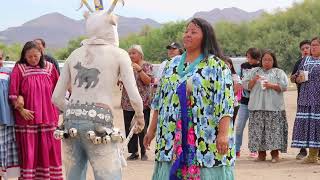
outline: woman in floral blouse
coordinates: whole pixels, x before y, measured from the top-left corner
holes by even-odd
[[[140,146],[141,160],[146,160],[148,159],[145,148],[143,144],[143,140],[149,124],[150,114],[150,105],[151,101],[150,96],[151,91],[150,87],[152,78],[153,78],[152,73],[152,65],[144,60],[144,54],[140,45],[132,45],[128,50],[128,52],[132,62],[132,66],[134,73],[135,78],[139,93],[143,101],[144,111],[143,109],[145,124],[144,130],[138,134],[134,134],[129,142],[128,147],[128,152],[132,154],[126,160],[136,160],[139,158],[138,149],[138,143]],[[128,137],[132,120],[135,114],[135,112],[132,106],[126,89],[124,88],[122,91],[121,106],[123,110],[124,121],[126,134]]]
[[[144,140],[144,144],[148,149],[152,140],[156,135],[156,162],[153,177],[154,180],[180,179],[225,180],[234,180],[233,169],[235,158],[233,128],[231,121],[233,110],[234,97],[231,72],[225,63],[220,59],[221,53],[212,26],[205,20],[199,18],[195,18],[188,23],[183,39],[183,44],[186,49],[186,53],[176,57],[167,64],[152,104],[154,110],[154,114],[147,134]]]

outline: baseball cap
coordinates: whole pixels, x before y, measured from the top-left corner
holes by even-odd
[[[167,46],[166,49],[174,48],[175,49],[181,49],[182,48],[180,44],[176,42],[173,42]]]

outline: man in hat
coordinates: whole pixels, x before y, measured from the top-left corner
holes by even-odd
[[[175,42],[172,42],[172,43],[166,46],[167,52],[167,54],[169,59],[170,60],[166,59],[160,64],[158,69],[155,74],[152,85],[151,92],[151,97],[153,97],[153,95],[155,92],[162,76],[163,74],[163,72],[168,61],[172,60],[175,57],[179,55],[183,54],[184,51],[182,47],[179,43]]]
[[[166,47],[167,51],[168,57],[171,59],[176,56],[179,55],[180,55],[185,51],[182,48],[182,47],[179,43],[175,42],[173,42]]]
[[[157,73],[155,82],[158,82],[160,79],[163,73],[163,71],[168,61],[169,61],[175,57],[176,56],[183,54],[184,51],[182,47],[179,43],[175,42],[172,42],[172,43],[166,46],[167,52],[167,53],[169,60],[167,60],[167,59],[163,61],[160,65]]]

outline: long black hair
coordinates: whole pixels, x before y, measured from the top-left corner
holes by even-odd
[[[203,38],[201,44],[201,48],[203,52],[202,52],[206,58],[210,55],[208,54],[212,54],[220,58],[223,58],[223,54],[220,48],[213,28],[211,24],[207,21],[201,18],[194,18],[187,24],[188,26],[191,22],[192,23],[198,26],[201,30],[203,34]]]
[[[231,58],[227,56],[224,56],[223,59],[225,62],[231,65],[231,68],[230,69],[232,74],[237,74],[234,68],[234,66]]]
[[[261,57],[261,52],[258,48],[252,47],[247,50],[245,55],[247,56],[249,54],[250,55],[252,59],[257,60],[259,61]]]
[[[20,59],[17,63],[21,64],[25,64],[29,65],[25,57],[28,50],[33,49],[38,49],[41,54],[40,60],[38,66],[39,64],[40,68],[44,68],[45,67],[45,63],[43,55],[41,50],[37,45],[36,43],[32,41],[28,41],[24,46],[21,53]]]
[[[275,53],[271,50],[269,49],[265,49],[267,50],[264,50],[262,54],[261,59],[260,67],[262,67],[262,63],[263,65],[262,61],[263,57],[267,54],[269,54],[273,59],[273,68],[279,68],[278,65],[278,64]]]

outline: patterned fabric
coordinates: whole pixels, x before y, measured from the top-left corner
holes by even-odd
[[[293,129],[293,137],[291,146],[293,147],[300,148],[320,148],[320,105],[316,106],[298,106],[298,112],[297,112],[295,121]]]
[[[63,178],[62,170],[61,147],[61,141],[53,138],[53,133],[56,127],[43,125],[30,125],[22,126],[16,125],[16,132],[17,142],[21,163],[20,167],[21,169],[21,180],[28,179],[37,179],[48,180],[53,179],[62,180]]]
[[[279,150],[283,153],[287,153],[288,126],[286,118],[286,114],[285,111],[277,111],[279,112],[271,111],[250,111],[249,116],[249,124],[248,128],[249,130],[249,144],[248,146],[251,152],[263,151],[272,150]]]
[[[57,108],[53,105],[51,101],[52,93],[59,77],[57,71],[51,63],[46,62],[45,68],[35,67],[24,64],[16,64],[12,72],[10,81],[9,98],[14,101],[17,97],[19,95],[23,96],[24,100],[25,108],[29,110],[34,111],[34,119],[30,121],[26,121],[20,114],[18,111],[15,111],[15,120],[17,125],[46,124],[56,126],[58,122],[58,113]]]
[[[9,87],[8,89],[9,83],[11,70],[8,68],[0,67],[0,125],[11,125],[11,127],[14,123],[14,118],[9,101],[8,95]]]
[[[15,134],[13,126],[10,126],[0,125],[0,168],[5,169],[9,167],[15,167],[19,166],[18,156],[17,149]]]
[[[8,94],[9,88],[8,89],[9,83],[11,70],[8,68],[0,67],[0,174],[4,179],[8,179],[8,175],[15,178],[19,176],[19,165],[17,149],[15,134],[14,129],[14,118],[13,114],[9,100]]]
[[[200,179],[203,180],[234,180],[234,167],[226,166],[218,166],[220,167],[206,168],[200,168]],[[172,165],[168,162],[155,162],[154,171],[152,178],[152,180],[169,180],[169,173]]]
[[[194,126],[196,153],[196,158],[198,165],[205,167],[211,167],[224,165],[233,166],[235,161],[233,124],[230,122],[229,133],[229,148],[227,155],[218,154],[215,141],[218,133],[218,125],[221,118],[225,116],[233,116],[234,93],[233,93],[231,72],[223,61],[212,55],[207,59],[202,61],[191,71],[181,79],[177,73],[177,67],[180,61],[181,56],[177,56],[167,64],[152,104],[152,108],[159,111],[156,139],[156,161],[173,161],[173,147],[177,126],[177,122],[181,119],[179,98],[177,94],[178,86],[184,82],[187,82],[187,89],[191,90],[189,98],[191,102]]]
[[[308,71],[309,73],[308,77],[308,81],[301,84],[299,96],[298,101],[298,105],[307,106],[318,106],[320,102],[320,61],[319,59],[315,59],[309,56],[304,59],[301,62],[299,67],[299,71],[301,70]]]
[[[174,139],[174,146],[173,163],[170,174],[170,180],[177,180],[184,179],[186,180],[191,179],[196,180],[200,180],[200,168],[197,164],[195,150],[196,149],[195,144],[195,139],[194,124],[192,120],[193,114],[192,116],[191,102],[186,95],[187,94],[186,89],[186,84],[185,82],[178,87],[178,94],[181,106],[181,119],[177,121],[176,131]]]
[[[151,89],[150,85],[145,85],[141,79],[139,74],[138,72],[134,72],[135,77],[139,93],[143,101],[144,110],[145,109],[150,108],[151,101],[151,97],[150,92],[151,94]],[[125,88],[123,88],[122,93],[121,102],[121,106],[123,110],[130,111],[135,111],[130,103],[130,100],[128,96],[127,92]],[[152,78],[153,76],[153,67],[151,63],[145,62],[141,67],[146,74]]]
[[[301,147],[307,148],[311,147],[312,148],[320,148],[320,102],[320,60],[309,56],[303,59],[300,64],[298,71],[303,70],[309,72],[308,81],[302,83],[300,87],[300,91],[298,99],[298,107],[295,121],[293,130],[292,147],[302,148]]]

